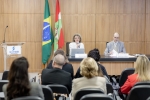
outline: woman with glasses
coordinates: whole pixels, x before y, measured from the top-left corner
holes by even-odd
[[[75,48],[84,48],[84,44],[82,43],[81,42],[81,38],[80,34],[75,34],[73,37],[73,42],[70,43],[69,46],[70,49]]]

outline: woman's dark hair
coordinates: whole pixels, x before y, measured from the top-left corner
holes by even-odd
[[[28,72],[29,64],[26,58],[25,57],[21,57],[16,59],[12,62],[9,72],[8,77],[8,79],[9,81],[7,89],[7,94],[8,100],[10,100],[17,97],[27,96],[31,95],[29,93],[30,89],[30,85],[29,81]]]
[[[95,48],[96,49],[94,49],[90,51],[89,50],[88,57],[94,58],[93,59],[98,62],[100,59],[101,58],[99,50]]]

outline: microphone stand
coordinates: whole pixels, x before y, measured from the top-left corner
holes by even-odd
[[[5,43],[5,38],[6,28],[9,26],[6,26],[4,33],[4,38],[3,43]]]

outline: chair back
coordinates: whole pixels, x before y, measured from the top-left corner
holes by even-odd
[[[66,42],[66,56],[69,56],[69,46],[70,42]]]
[[[67,94],[68,98],[69,97],[69,93],[67,88],[66,87],[66,86],[58,84],[48,84],[50,85],[46,85],[51,88],[53,92],[54,93]]]
[[[4,71],[2,75],[2,80],[7,80],[8,76],[8,72],[10,71]]]
[[[138,85],[140,86],[136,86],[132,87],[132,88],[127,98],[127,100],[146,100],[150,95],[150,86],[146,85]]]
[[[10,81],[6,80],[0,80],[0,92],[2,92],[2,89],[3,85],[8,83]]]
[[[12,99],[13,100],[44,100],[42,98],[35,96],[23,96],[25,97],[20,97]]]
[[[113,98],[105,94],[95,93],[93,94],[89,94],[82,96],[80,100],[113,100]]]
[[[98,93],[104,94],[104,93],[101,89],[97,89],[87,88],[86,89],[82,89],[78,91],[77,92],[75,95],[74,100],[80,100],[82,96],[87,95],[85,94]]]
[[[123,85],[127,79],[129,75],[133,74],[135,70],[134,68],[128,68],[124,70],[124,72],[123,70],[119,79],[119,85],[120,87],[123,86]]]
[[[43,100],[53,100],[54,99],[52,90],[47,86],[42,85],[42,88],[44,96],[45,99]]]
[[[149,85],[150,87],[150,81],[146,81],[144,82],[138,82],[133,86],[145,85]]]
[[[107,93],[107,94],[112,93],[113,95],[113,88],[111,84],[110,83],[106,83]]]
[[[107,48],[107,43],[108,43],[110,42],[106,42],[106,46]]]

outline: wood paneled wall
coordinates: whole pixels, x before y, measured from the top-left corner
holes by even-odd
[[[65,42],[69,42],[72,41],[72,36],[76,33],[80,33],[82,37],[82,41],[85,45],[86,53],[90,50],[96,47],[100,50],[102,55],[106,46],[106,42],[111,41],[113,37],[114,32],[118,32],[120,35],[120,40],[125,43],[126,51],[131,54],[138,53],[150,54],[150,27],[149,29],[150,23],[150,0],[60,0],[61,11],[62,15],[62,20],[63,30],[65,38]],[[30,65],[29,71],[32,72],[42,71],[41,52],[42,30],[44,11],[44,0],[0,0],[0,43],[2,43],[4,35],[4,30],[7,25],[9,26],[6,31],[6,42],[27,42],[23,46],[23,56],[26,56],[28,58]],[[54,31],[54,26],[55,4],[55,0],[49,0],[50,7],[52,19],[52,27]],[[4,71],[3,70],[3,51],[1,47],[0,52],[0,65],[1,63],[0,72]],[[65,51],[65,45],[64,48]]]

